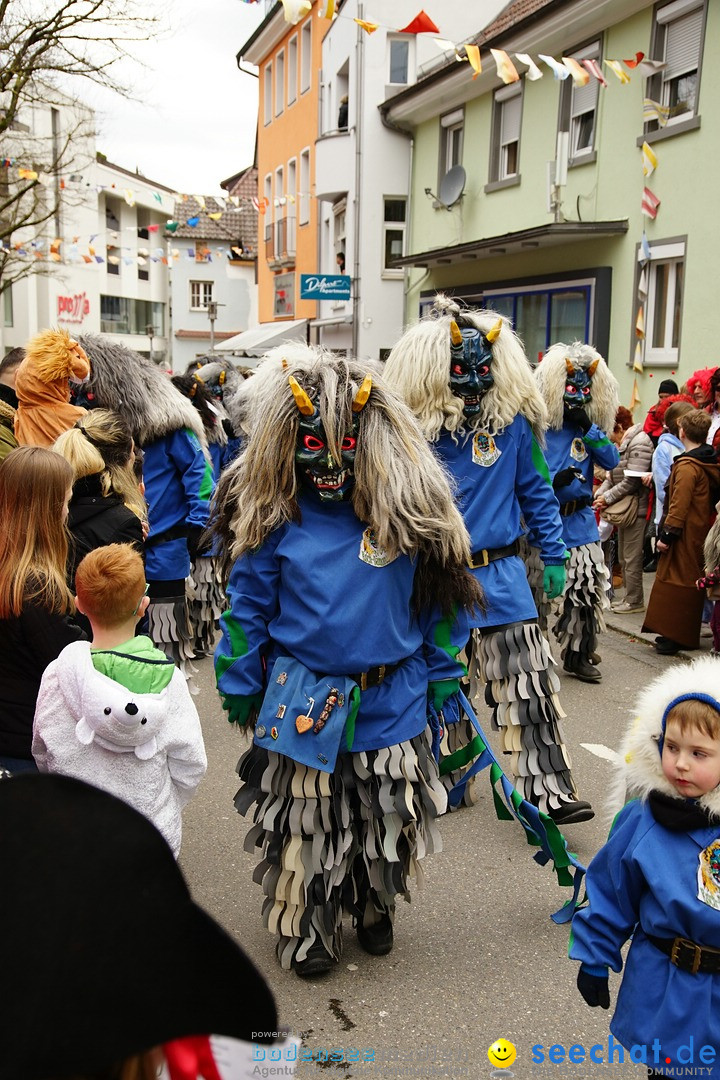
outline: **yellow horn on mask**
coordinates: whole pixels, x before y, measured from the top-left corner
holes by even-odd
[[[599,362],[599,358],[597,358],[588,366],[587,371],[588,375],[591,377],[593,376],[598,366]]]
[[[502,329],[502,319],[500,318],[494,326],[485,335],[487,342],[493,344],[497,339]]]
[[[570,359],[566,357],[565,359],[566,369],[567,374],[571,375],[575,373],[575,369]]]
[[[282,365],[282,369],[283,371],[287,370],[289,366],[286,357],[282,357],[281,363]]]
[[[295,377],[291,375],[288,380],[298,409],[301,414],[305,416],[310,416],[314,414],[315,408],[311,400],[305,390],[300,386]]]
[[[360,412],[367,402],[369,398],[372,386],[372,378],[370,374],[367,374],[364,379],[353,400],[352,405],[352,411],[355,413]]]
[[[463,341],[462,334],[455,320],[451,320],[450,329],[451,341],[453,345],[460,345]]]

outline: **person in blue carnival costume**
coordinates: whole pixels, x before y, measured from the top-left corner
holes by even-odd
[[[216,476],[235,459],[242,447],[242,428],[238,425],[236,417],[231,414],[232,403],[238,391],[242,389],[247,377],[242,374],[229,359],[209,356],[199,359],[188,367],[187,374],[193,375],[202,382],[207,389],[222,419],[222,427],[228,437],[219,456],[219,462],[215,461],[215,453],[211,447]]]
[[[541,447],[547,414],[521,344],[508,323],[494,312],[463,309],[447,298],[438,295],[432,314],[406,330],[386,360],[385,375],[407,402],[456,486],[458,504],[471,537],[472,554],[470,565],[485,594],[486,609],[468,618],[461,633],[459,616],[455,631],[459,650],[467,645],[472,633],[473,686],[480,688],[493,712],[493,725],[501,730],[517,788],[525,798],[562,824],[584,820],[594,816],[589,803],[579,800],[561,727],[562,709],[558,698],[559,682],[547,644],[539,628],[536,609],[519,552],[524,522],[538,539],[544,564],[544,588],[550,598],[560,595],[564,589],[566,552],[557,502]],[[447,749],[451,754],[471,739],[473,728],[462,722],[448,724]]]
[[[597,634],[604,629],[603,611],[609,607],[610,576],[605,564],[595,515],[592,509],[594,466],[612,470],[619,461],[618,449],[606,433],[613,430],[618,404],[618,384],[600,354],[589,345],[577,342],[571,345],[559,343],[550,347],[535,372],[538,387],[548,409],[549,428],[546,433],[546,456],[556,496],[559,500],[564,542],[570,553],[562,609],[553,629],[561,647],[565,671],[584,682],[600,682]],[[547,627],[547,608],[538,602],[541,625]]]
[[[85,392],[92,406],[113,409],[122,415],[130,427],[136,444],[143,450],[143,476],[150,528],[145,543],[146,577],[149,585],[148,636],[187,673],[187,665],[194,655],[193,637],[189,621],[185,582],[190,572],[191,558],[196,555],[207,523],[214,482],[203,424],[196,410],[154,363],[134,351],[101,336],[87,334],[81,338],[92,368]]]
[[[254,377],[253,422],[244,452],[223,475],[217,491],[215,528],[222,546],[230,610],[223,615],[215,660],[218,688],[230,722],[252,727],[260,710],[254,743],[238,763],[241,785],[235,804],[241,814],[256,806],[245,848],[263,850],[254,878],[264,886],[264,923],[276,936],[280,963],[304,978],[333,969],[341,954],[343,908],[352,914],[361,947],[377,956],[391,950],[396,897],[409,899],[408,876],[419,872],[421,858],[441,846],[434,821],[447,807],[431,747],[427,700],[446,679],[453,683],[457,663],[445,647],[435,597],[443,596],[447,619],[452,607],[480,602],[480,591],[466,568],[471,548],[445,477],[407,408],[386,386],[376,366],[343,359],[310,347],[292,346],[289,364],[266,358]],[[288,673],[268,675],[278,657],[325,679],[329,688],[339,678],[349,679],[351,707],[334,770],[313,768],[273,749],[285,705],[265,725],[261,702]],[[309,747],[317,732],[303,727],[309,717],[299,714],[290,730]]]
[[[569,956],[580,963],[576,986],[589,1006],[610,1008],[608,970],[623,970],[623,946],[631,939],[610,1031],[625,1048],[645,1047],[649,1075],[679,1076],[689,1073],[718,1078],[720,1071],[717,1018],[720,1011],[720,699],[718,693],[719,662],[712,656],[687,665],[675,665],[663,673],[639,694],[635,719],[621,746],[614,803],[620,806],[607,842],[590,864],[586,879],[589,904],[574,914]]]

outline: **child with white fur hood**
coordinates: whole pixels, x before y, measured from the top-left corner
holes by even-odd
[[[637,1050],[632,1060],[648,1064],[648,1075],[672,1075],[689,1063],[702,1067],[703,1076],[720,1076],[719,1028],[720,996],[720,661],[710,656],[687,666],[673,666],[640,693],[636,718],[621,747],[620,797],[633,799],[617,814],[609,839],[590,864],[587,876],[588,906],[578,911],[573,919],[570,958],[582,961],[576,984],[588,1005],[609,1008],[608,969],[622,971],[622,946],[632,937],[610,1030],[623,1046]],[[636,1048],[646,1047],[645,1057]]]

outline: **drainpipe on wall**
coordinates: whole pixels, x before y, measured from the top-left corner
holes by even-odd
[[[356,140],[355,163],[355,187],[353,204],[354,210],[353,233],[353,307],[352,330],[352,354],[354,359],[358,354],[360,314],[360,245],[361,241],[360,204],[360,193],[362,170],[362,139],[364,128],[363,101],[364,69],[364,32],[358,24],[356,40],[356,104],[356,113],[355,132]],[[357,2],[358,19],[363,20],[363,2]]]

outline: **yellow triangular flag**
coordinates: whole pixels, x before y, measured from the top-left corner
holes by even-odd
[[[657,158],[654,152],[647,142],[643,142],[642,147],[643,173],[646,177],[651,175],[654,171],[658,163]]]
[[[222,212],[215,212],[213,213],[208,213],[208,218],[214,221],[219,221],[222,217]]]
[[[319,6],[318,15],[327,19],[332,19],[335,14],[335,0],[323,0]]]
[[[364,30],[369,34],[374,33],[378,28],[379,24],[377,24],[367,21],[360,19],[356,18],[352,21],[354,21]]]
[[[583,68],[577,60],[573,58],[562,56],[562,62],[568,69],[573,79],[574,84],[579,87],[587,85],[590,79],[590,74],[587,70]]]
[[[467,58],[474,73],[472,77],[473,81],[481,73],[482,69],[479,46],[472,44],[467,44],[464,46]]]
[[[638,309],[636,320],[635,329],[636,337],[641,340],[645,338],[644,321],[644,306],[640,305]]]
[[[633,371],[642,373],[644,369],[643,364],[643,351],[642,342],[638,339],[636,346],[633,364]]]
[[[498,75],[506,85],[519,81],[520,77],[508,54],[504,50],[494,49],[489,49],[495,61]]]
[[[630,78],[621,65],[620,61],[605,59],[604,63],[611,69],[622,84],[626,84],[630,82]]]
[[[631,412],[641,401],[636,377],[633,382],[633,385],[629,407]]]

